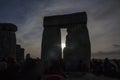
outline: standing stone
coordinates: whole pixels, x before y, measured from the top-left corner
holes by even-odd
[[[67,33],[68,33],[66,37],[66,48],[64,50],[64,59],[66,67],[66,69],[73,71],[78,71],[76,70],[80,67],[77,67],[81,64],[84,64],[84,68],[85,66],[87,70],[90,63],[91,50],[89,37],[87,27],[87,17],[86,13],[80,15],[84,17],[80,18],[82,19],[81,21],[83,22],[75,24],[70,25],[67,29]],[[82,21],[83,20],[85,21]]]
[[[16,58],[18,62],[23,62],[24,60],[24,53],[25,49],[23,47],[22,49],[20,45],[16,45]]]
[[[4,58],[2,57],[9,58],[14,58],[15,60],[16,56],[16,37],[15,33],[17,30],[17,29],[16,25],[9,23],[0,23],[0,57]]]
[[[47,68],[53,65],[52,63],[53,61],[57,61],[59,64],[61,57],[61,52],[62,54],[61,49],[61,33],[59,28],[57,27],[47,27],[45,26],[44,28],[42,42],[42,51],[41,58],[43,62],[45,68],[46,66]]]
[[[31,59],[31,55],[32,54],[28,53],[26,55],[26,60],[30,60]]]

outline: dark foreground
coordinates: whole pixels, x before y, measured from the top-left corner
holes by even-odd
[[[32,59],[26,60],[23,62],[16,62],[12,59],[7,60],[3,59],[0,62],[0,80],[119,80],[120,78],[120,60],[111,60],[107,59],[103,60],[97,59],[93,59],[92,58],[90,67],[89,71],[86,71],[84,67],[84,65],[82,65],[82,64],[78,66],[78,72],[67,72],[64,68],[64,67],[63,65],[61,69],[60,68],[58,69],[62,70],[63,71],[55,72],[56,71],[57,71],[54,66],[54,68],[49,68],[47,72],[42,72],[42,69],[40,69],[40,60],[38,59]],[[51,72],[49,71],[54,70],[54,72]],[[55,65],[57,66],[59,65]],[[60,66],[61,67],[60,65],[59,68]]]

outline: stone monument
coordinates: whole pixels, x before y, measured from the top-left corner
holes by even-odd
[[[16,45],[16,58],[18,62],[23,62],[24,60],[24,53],[25,49],[23,47],[22,49],[20,45]]]
[[[64,61],[66,68],[67,69],[71,68],[74,70],[72,71],[77,71],[78,66],[80,63],[81,62],[85,64],[83,65],[89,66],[91,54],[91,48],[90,44],[89,35],[87,27],[87,16],[86,12],[79,12],[77,13],[61,15],[49,16],[44,17],[44,27],[42,47],[42,54],[41,58],[46,60],[50,61],[50,59],[55,59],[59,60],[61,57],[61,48],[60,43],[61,45],[61,39],[60,28],[66,28],[67,30],[66,42],[66,46],[63,52],[64,52]]]
[[[44,67],[48,68],[53,65],[52,62],[55,61],[59,63],[59,62],[61,58],[61,52],[62,54],[61,45],[61,34],[60,29],[61,28],[57,27],[52,26],[54,27],[48,26],[44,26],[43,36],[42,43],[42,50],[41,59],[43,63],[41,64],[44,64]]]
[[[13,24],[9,23],[0,23],[0,57],[11,58],[16,58],[16,37],[15,33],[17,30],[17,26]]]

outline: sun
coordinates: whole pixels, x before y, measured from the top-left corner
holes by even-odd
[[[66,48],[65,47],[65,43],[62,43],[61,46],[62,49]]]

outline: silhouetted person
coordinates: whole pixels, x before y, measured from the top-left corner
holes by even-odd
[[[120,61],[118,60],[114,60],[114,61],[116,65],[116,71],[115,74],[116,72],[115,77],[120,78]]]
[[[1,58],[0,63],[0,74],[1,78],[0,76],[1,79],[5,79],[6,77],[7,65],[6,59],[5,58]]]
[[[0,71],[3,72],[7,69],[7,63],[5,59],[6,58],[2,58],[2,60],[0,60]]]
[[[104,63],[104,75],[109,76],[115,75],[113,73],[113,72],[115,68],[115,66],[110,62],[108,58],[105,58]]]
[[[27,59],[24,63],[23,67],[21,71],[21,77],[19,78],[27,80],[32,80],[33,78],[35,68],[36,64],[35,60],[31,58],[29,59]]]
[[[12,80],[16,80],[17,75],[18,67],[14,58],[8,58],[7,63],[8,64],[7,73],[8,78]]]

